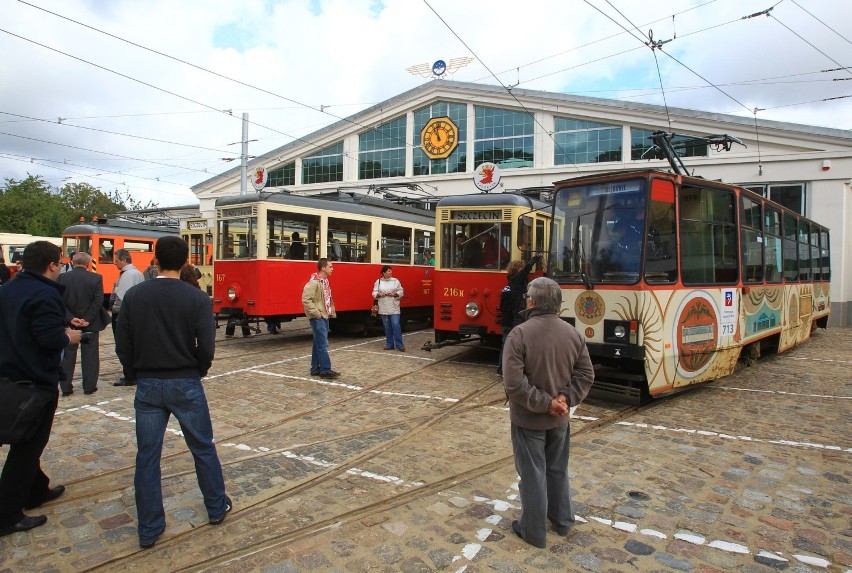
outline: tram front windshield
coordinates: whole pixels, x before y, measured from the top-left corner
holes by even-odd
[[[553,221],[551,262],[550,267],[552,277],[559,283],[583,283],[587,288],[596,283],[632,284],[638,282],[641,272],[645,218],[646,183],[643,179],[595,184],[560,189],[556,195]]]

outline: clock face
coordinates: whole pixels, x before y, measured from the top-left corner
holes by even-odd
[[[421,132],[421,146],[426,155],[431,159],[439,159],[448,157],[457,146],[457,135],[458,131],[456,125],[447,117],[440,117],[429,120]]]

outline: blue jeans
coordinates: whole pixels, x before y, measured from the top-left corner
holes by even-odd
[[[388,315],[382,314],[381,317],[383,324],[386,337],[386,348],[390,349],[395,348],[403,348],[404,346],[402,339],[402,335],[400,319],[400,314],[392,314]]]
[[[331,371],[331,362],[328,350],[329,346],[328,342],[329,326],[329,320],[321,318],[311,318],[310,322],[313,334],[313,342],[311,362],[311,369],[310,371],[312,375],[325,374]]]
[[[519,488],[521,503],[521,511],[520,524],[524,540],[534,546],[542,548],[546,547],[547,520],[550,520],[554,527],[567,530],[574,525],[575,519],[571,497],[569,479],[567,471],[570,437],[568,425],[548,430],[530,430],[511,424],[511,435],[516,469],[520,477]]]
[[[225,514],[227,504],[222,470],[213,441],[212,426],[207,402],[200,378],[173,379],[138,378],[135,398],[137,450],[134,482],[138,519],[138,534],[141,543],[155,540],[165,528],[165,513],[163,508],[160,465],[164,434],[171,413],[178,419],[186,443],[194,458],[197,479],[209,517],[214,520]]]

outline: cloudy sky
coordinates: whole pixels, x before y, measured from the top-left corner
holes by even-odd
[[[196,203],[190,187],[238,164],[241,132],[241,113],[250,113],[250,155],[259,155],[429,80],[405,71],[412,66],[463,57],[476,59],[447,79],[650,103],[673,106],[722,113],[761,118],[844,129],[852,129],[852,68],[852,24],[848,0],[531,0],[521,3],[503,0],[0,0],[0,179],[42,175],[52,186],[85,181],[106,191],[116,189],[141,201],[167,206]],[[644,45],[650,31],[664,45],[657,51]]]

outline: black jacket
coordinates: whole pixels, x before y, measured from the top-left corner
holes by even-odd
[[[63,286],[39,274],[24,270],[16,275],[16,279],[0,287],[0,374],[14,381],[29,380],[44,388],[58,392],[57,384],[62,375],[60,366],[61,352],[70,342],[66,333],[65,306],[62,298]]]
[[[103,279],[101,275],[87,270],[81,267],[75,267],[74,269],[59,276],[58,282],[65,287],[63,298],[66,308],[66,318],[69,322],[73,318],[81,318],[89,322],[89,326],[83,330],[98,331],[105,329],[106,324],[103,319],[106,318],[102,312],[104,299],[103,288]]]
[[[215,347],[215,323],[209,296],[198,289],[178,279],[160,277],[135,285],[126,293],[116,324],[116,352],[123,366],[133,370],[137,378],[162,378],[167,379],[201,377],[206,375],[212,363]]]
[[[501,314],[501,324],[503,327],[510,328],[522,323],[525,320],[519,314],[526,306],[523,296],[527,291],[528,278],[532,269],[538,261],[542,258],[540,254],[532,257],[520,271],[510,277],[507,277],[508,283],[501,293],[501,300],[500,304]]]

